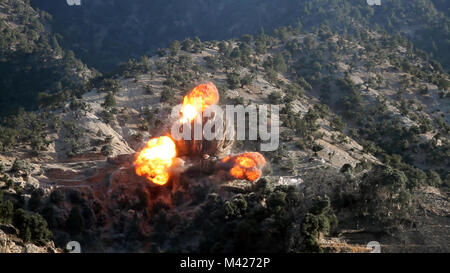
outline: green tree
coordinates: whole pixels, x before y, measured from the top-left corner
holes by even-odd
[[[287,70],[287,65],[283,56],[280,52],[279,54],[276,55],[273,61],[273,66],[274,70],[281,73],[285,73]]]
[[[282,27],[280,28],[275,30],[274,32],[275,36],[277,36],[283,43],[286,42],[289,37],[289,33],[287,27]]]
[[[7,224],[11,224],[13,219],[14,213],[14,208],[13,204],[10,200],[6,201],[3,201],[3,197],[2,196],[3,192],[0,192],[0,223]]]
[[[194,44],[193,49],[195,53],[201,53],[203,51],[204,47],[204,46],[199,37],[195,37],[193,43],[194,41]]]
[[[173,89],[172,89],[168,87],[164,87],[162,92],[161,93],[161,99],[160,97],[161,102],[169,102],[173,99],[174,93]]]
[[[301,228],[301,232],[305,237],[303,245],[306,251],[317,252],[323,252],[318,242],[320,234],[328,235],[333,228],[337,227],[338,222],[337,218],[332,209],[330,200],[326,195],[325,197],[316,199],[313,206],[307,214],[302,224]]]
[[[182,48],[180,49],[187,51],[191,51],[193,47],[194,43],[190,38],[186,38],[182,43]]]
[[[175,56],[179,54],[178,53],[182,46],[181,45],[179,41],[178,40],[174,40],[170,45],[170,48],[169,46],[171,56]]]
[[[331,127],[335,129],[340,132],[342,133],[346,126],[340,117],[335,115],[335,117],[334,115],[330,121],[330,123]]]
[[[438,85],[439,89],[444,90],[448,90],[450,86],[450,82],[446,79],[442,77],[441,77],[438,82]]]
[[[32,242],[36,243],[41,244],[45,243],[52,239],[52,232],[48,229],[48,225],[44,218],[39,214],[31,214],[26,211],[22,209],[15,210],[14,216],[13,225],[19,229],[19,235],[24,241],[28,242]]]
[[[435,187],[438,187],[442,185],[442,180],[437,172],[430,170],[427,175],[428,177],[428,184]]]
[[[106,144],[108,145],[104,145],[101,150],[102,155],[107,156],[111,156],[113,153],[113,149],[111,144]]]
[[[255,50],[257,54],[265,54],[267,53],[267,49],[266,42],[265,40],[257,39],[255,42]]]
[[[245,85],[246,86],[250,85],[253,81],[254,80],[254,76],[251,74],[246,74],[240,81],[242,89]]]
[[[395,221],[402,221],[408,214],[411,203],[411,196],[409,190],[407,189],[408,179],[404,172],[390,167],[382,166],[375,166],[371,171],[365,174],[360,184],[361,204],[360,208],[362,215],[369,215],[373,218],[384,223],[395,223]]]
[[[250,44],[253,40],[253,36],[248,34],[245,34],[241,36],[241,41],[247,44]]]
[[[229,86],[230,89],[235,89],[240,87],[241,85],[241,81],[239,73],[238,73],[234,71],[232,72],[227,74],[227,82]]]
[[[26,168],[26,164],[23,160],[16,158],[12,166],[11,171],[15,173],[19,172],[20,171],[24,171]]]
[[[164,57],[166,54],[166,49],[162,48],[158,48],[160,49],[157,49],[156,54],[160,57]]]
[[[278,104],[281,103],[282,98],[282,94],[281,93],[277,91],[274,91],[270,93],[268,97],[269,101],[274,104]]]
[[[102,106],[107,107],[112,107],[116,106],[116,102],[114,94],[112,92],[108,92],[108,93],[105,97],[104,104],[103,102]]]

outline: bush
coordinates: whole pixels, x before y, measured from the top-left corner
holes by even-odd
[[[235,89],[240,87],[241,85],[241,81],[239,73],[235,72],[233,72],[228,74],[227,75],[227,82],[229,86],[230,89]]]
[[[226,201],[224,204],[224,210],[226,219],[234,218],[238,218],[242,217],[245,213],[247,209],[248,205],[246,200],[245,199],[242,195],[236,195],[233,199],[232,201]]]
[[[343,132],[346,126],[343,122],[341,118],[338,116],[333,116],[331,120],[330,121],[330,126],[336,130],[340,132]]]
[[[273,62],[273,69],[278,72],[283,73],[285,73],[287,70],[287,66],[284,58],[282,54],[277,54],[274,59]]]
[[[286,193],[282,191],[274,191],[274,192],[270,194],[267,200],[267,208],[271,211],[275,213],[277,213],[281,212],[284,208],[286,204]]]
[[[153,94],[153,90],[151,86],[152,85],[147,85],[145,88],[145,90],[147,94],[152,95]]]
[[[249,74],[246,75],[240,80],[241,86],[242,87],[250,85],[253,81],[254,79],[253,75]]]
[[[161,96],[160,101],[163,102],[170,102],[172,99],[174,95],[174,91],[170,88],[166,87],[165,86],[162,92],[161,91]]]
[[[176,56],[181,48],[182,47],[179,41],[177,40],[173,41],[170,45],[170,52],[171,56]]]
[[[103,110],[103,111],[99,113],[99,116],[103,119],[101,120],[107,124],[109,124],[113,122],[115,117],[113,113],[111,111]]]
[[[3,201],[3,195],[2,197],[3,192],[0,192],[0,223],[7,224],[11,224],[14,214],[14,210],[13,203],[10,201]]]
[[[394,223],[398,220],[407,220],[408,215],[411,204],[411,194],[407,187],[410,182],[404,172],[390,167],[380,166],[377,165],[369,172],[364,175],[360,184],[360,206],[358,206],[362,215],[369,215],[374,219],[384,223]]]
[[[182,43],[182,45],[181,49],[187,51],[191,51],[193,47],[194,43],[190,38],[186,38]]]
[[[102,155],[107,156],[109,156],[113,154],[113,149],[111,145],[109,144],[105,145],[104,145],[101,150]]]
[[[319,144],[314,144],[312,148],[312,149],[315,153],[316,154],[325,148],[321,145]]]
[[[323,252],[318,242],[319,237],[321,233],[327,235],[330,233],[331,229],[337,226],[338,222],[337,218],[332,209],[330,200],[326,195],[324,198],[320,198],[316,199],[314,205],[307,214],[303,223],[302,222],[301,230],[302,234],[306,237],[303,243],[304,250],[312,252]]]
[[[438,173],[432,170],[431,169],[428,173],[428,184],[432,186],[437,187],[441,186],[443,182]]]
[[[114,94],[111,92],[109,92],[105,97],[104,104],[103,102],[102,106],[107,107],[112,107],[116,106],[116,102]]]
[[[268,98],[270,102],[271,103],[273,104],[277,104],[281,103],[282,96],[280,92],[276,91],[273,91],[273,92],[269,94]]]
[[[21,160],[17,158],[16,158],[12,166],[11,171],[14,173],[16,173],[20,171],[24,171],[26,169],[26,165],[25,161]]]
[[[14,219],[13,223],[15,227],[19,229],[19,236],[26,242],[33,242],[38,244],[42,244],[47,242],[52,239],[52,232],[48,228],[47,222],[41,215],[37,214],[31,214],[26,211],[22,209],[17,209],[14,214]]]

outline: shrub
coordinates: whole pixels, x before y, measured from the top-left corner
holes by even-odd
[[[7,224],[11,224],[14,214],[14,210],[13,203],[10,201],[3,201],[2,192],[0,192],[0,223]]]
[[[273,104],[277,104],[281,103],[282,96],[280,92],[274,91],[273,92],[269,94],[268,98],[271,103]]]
[[[302,224],[301,229],[302,234],[306,237],[303,243],[304,250],[314,252],[323,252],[318,242],[319,237],[321,233],[327,235],[330,233],[331,229],[337,226],[338,222],[337,218],[332,209],[330,200],[326,195],[324,198],[320,198],[316,199],[314,205],[307,214]]]
[[[164,87],[163,91],[161,93],[161,99],[160,97],[161,102],[167,102],[171,101],[174,95],[174,91],[170,88],[166,87]]]
[[[112,145],[108,144],[106,145],[104,145],[101,150],[102,155],[107,156],[109,156],[113,154],[113,150]]]
[[[25,161],[21,160],[17,158],[16,158],[12,166],[11,171],[15,173],[19,172],[20,171],[24,171],[26,169],[26,165]]]
[[[176,56],[181,48],[182,47],[179,41],[177,40],[173,41],[170,45],[170,53],[172,56]]]
[[[432,186],[437,187],[441,186],[443,182],[438,173],[432,170],[430,170],[427,175],[428,177],[428,184]]]
[[[105,97],[104,104],[103,102],[102,106],[107,107],[112,107],[116,106],[116,102],[114,94],[111,92],[109,92]]]
[[[19,236],[26,242],[32,242],[36,243],[41,244],[45,243],[52,239],[52,232],[48,228],[47,222],[41,215],[37,214],[31,214],[26,211],[22,209],[17,209],[14,214],[14,219],[13,223],[15,227],[19,229]]]
[[[235,89],[240,87],[241,85],[241,81],[239,73],[235,72],[233,72],[228,74],[227,75],[227,82],[229,86],[230,89]]]

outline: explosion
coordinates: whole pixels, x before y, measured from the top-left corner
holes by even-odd
[[[262,173],[261,169],[263,168],[266,163],[265,159],[260,153],[254,152],[246,152],[248,153],[237,154],[239,155],[228,156],[222,159],[221,162],[222,163],[229,167],[229,173],[233,178],[251,181],[255,181],[260,178]]]
[[[140,176],[144,176],[153,183],[161,186],[166,185],[170,178],[170,168],[174,166],[178,156],[185,156],[192,159],[196,158],[199,154],[206,158],[232,145],[232,142],[220,141],[215,142],[206,140],[194,141],[188,141],[180,140],[175,142],[170,135],[151,139],[147,142],[146,147],[139,152],[134,164],[136,174]],[[262,173],[262,169],[266,163],[265,159],[261,154],[254,152],[249,152],[237,155],[230,155],[217,162],[216,166],[227,171],[232,178],[251,181],[255,181],[259,179]],[[205,111],[209,106],[217,104],[219,100],[219,95],[216,87],[213,83],[209,82],[197,86],[188,93],[183,99],[179,122],[184,123],[191,122]]]
[[[181,110],[181,120],[183,123],[192,121],[207,108],[212,105],[217,104],[219,100],[219,96],[218,91],[215,85],[210,82],[206,82],[208,83],[201,84],[197,86],[188,94],[184,97]]]
[[[134,163],[135,167],[136,174],[140,176],[145,176],[149,180],[158,185],[165,185],[169,180],[170,176],[168,170],[172,165],[175,158],[177,154],[176,151],[176,147],[174,142],[171,138],[167,136],[162,137],[154,138],[148,141],[145,148],[139,153]]]

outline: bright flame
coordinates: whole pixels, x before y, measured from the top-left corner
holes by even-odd
[[[176,147],[174,142],[171,138],[167,136],[155,138],[149,140],[145,148],[140,151],[134,163],[135,167],[136,174],[140,176],[145,176],[149,180],[158,185],[165,185],[169,180],[170,175],[169,174],[168,169],[172,166],[173,162],[176,157]]]
[[[208,107],[212,105],[217,104],[219,100],[219,96],[218,91],[216,87],[213,83],[209,82],[197,86],[188,94],[184,97],[181,110],[181,120],[183,123],[192,121]]]
[[[221,161],[222,163],[231,164],[233,165],[229,171],[230,175],[237,179],[241,179],[251,181],[255,181],[260,178],[262,173],[261,169],[263,168],[266,163],[265,159],[260,153],[252,152],[251,152],[241,154],[237,155],[224,157]]]

